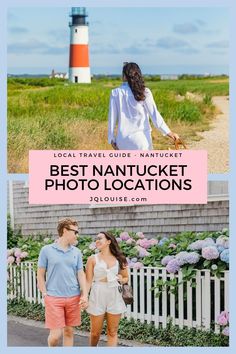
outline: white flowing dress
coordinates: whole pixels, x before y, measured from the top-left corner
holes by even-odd
[[[171,131],[158,111],[150,89],[146,88],[145,93],[146,97],[144,101],[137,101],[134,96],[128,84],[129,83],[123,83],[120,87],[113,89],[110,96],[108,127],[108,143],[110,144],[112,140],[115,142],[120,150],[153,150],[152,143],[150,120],[150,117],[154,125],[163,135],[167,135]],[[118,122],[117,134],[115,137],[115,129]]]

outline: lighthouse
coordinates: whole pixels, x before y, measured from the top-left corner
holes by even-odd
[[[84,7],[72,7],[71,13],[70,15],[72,19],[69,24],[70,30],[70,47],[69,70],[69,80],[74,83],[91,83],[91,78],[89,62],[89,44],[88,27],[88,23],[86,19],[88,15]]]

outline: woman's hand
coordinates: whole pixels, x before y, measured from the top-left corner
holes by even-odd
[[[119,150],[116,143],[115,143],[112,139],[111,144],[114,150]]]
[[[180,139],[179,135],[175,133],[171,132],[170,133],[166,134],[175,141]]]
[[[87,308],[88,306],[88,300],[87,296],[85,296],[81,295],[79,305],[80,303],[81,309],[82,310],[83,310]]]
[[[118,274],[117,277],[117,281],[121,283],[122,285],[123,281],[123,276],[120,274]]]
[[[122,284],[127,284],[129,280],[129,276],[128,267],[127,265],[122,269],[120,269],[120,271],[118,275],[117,276],[117,280]]]

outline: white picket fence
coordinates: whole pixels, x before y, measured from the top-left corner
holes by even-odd
[[[134,304],[127,306],[126,318],[138,319],[142,322],[153,323],[157,329],[160,326],[165,328],[171,319],[172,324],[181,328],[186,327],[191,328],[193,327],[207,330],[211,328],[217,333],[219,333],[219,327],[215,323],[218,315],[221,311],[229,309],[229,300],[228,296],[229,286],[229,271],[223,271],[220,278],[211,275],[209,270],[197,270],[196,275],[193,281],[194,287],[189,282],[185,283],[181,283],[183,274],[180,270],[177,275],[170,274],[166,272],[165,268],[145,267],[139,270],[130,268],[130,282],[133,288],[134,296]],[[36,267],[35,263],[25,262],[18,267],[12,265],[9,269],[9,292],[8,296],[10,299],[19,298],[23,298],[32,303],[43,303],[41,295],[37,288],[36,273]],[[151,290],[158,279],[169,280],[177,277],[179,283],[177,294],[168,293],[165,288],[159,297],[155,297],[155,291]]]

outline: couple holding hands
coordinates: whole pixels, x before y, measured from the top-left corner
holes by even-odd
[[[117,346],[117,333],[121,316],[126,310],[126,305],[119,290],[120,284],[124,284],[128,282],[128,270],[126,258],[121,251],[115,237],[111,234],[106,232],[100,232],[96,238],[96,247],[99,252],[89,257],[86,266],[86,271],[83,270],[83,264],[81,251],[75,246],[78,234],[78,223],[74,219],[68,218],[59,221],[57,229],[59,238],[55,243],[43,247],[40,252],[38,262],[38,268],[37,277],[38,287],[41,292],[44,299],[45,309],[45,327],[49,328],[50,332],[48,338],[48,346],[57,346],[61,337],[63,337],[63,346],[73,346],[74,332],[74,327],[81,325],[81,311],[86,309],[90,316],[90,346],[97,346],[103,326],[104,319],[106,318],[107,324],[107,346]]]
[[[63,346],[73,346],[74,327],[81,324],[81,310],[86,309],[90,316],[90,346],[97,346],[103,326],[104,318],[107,322],[107,346],[117,346],[117,334],[121,315],[126,311],[126,306],[119,289],[121,284],[128,283],[128,271],[127,262],[114,236],[106,232],[100,232],[96,239],[96,247],[99,252],[88,258],[84,273],[81,251],[74,246],[78,233],[78,224],[74,219],[67,218],[60,221],[57,228],[59,237],[58,241],[42,248],[39,256],[37,277],[39,290],[43,293],[45,308],[45,317],[46,327],[50,329],[48,340],[48,346],[57,346],[63,335]],[[118,88],[112,90],[110,98],[109,113],[108,141],[114,149],[125,150],[152,150],[151,126],[149,120],[150,116],[155,127],[175,142],[179,140],[179,136],[171,131],[158,111],[151,92],[145,85],[141,71],[137,63],[125,63],[122,74],[123,84]]]

